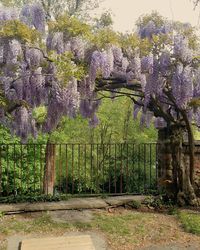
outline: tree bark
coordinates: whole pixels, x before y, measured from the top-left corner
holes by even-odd
[[[55,175],[55,159],[56,145],[54,144],[52,144],[48,141],[46,146],[45,159],[44,177],[43,188],[43,193],[47,195],[53,195],[54,193]]]
[[[167,141],[162,138],[164,141],[164,147],[166,151],[162,150],[162,154],[161,165],[163,164],[164,168],[163,174],[160,178],[165,185],[163,185],[169,198],[173,198],[180,206],[189,205],[198,205],[198,200],[195,193],[191,176],[191,170],[193,174],[194,164],[194,145],[192,148],[190,144],[192,142],[189,139],[189,148],[183,151],[183,136],[186,131],[189,137],[192,134],[188,133],[188,128],[181,126],[172,126],[168,131],[167,137],[166,135]],[[164,166],[167,165],[163,163],[165,155],[171,153],[171,164],[169,160],[169,162],[172,166],[171,176],[167,175],[167,169],[170,169],[171,166]],[[191,154],[193,158],[191,163]],[[192,166],[192,171],[191,169]]]

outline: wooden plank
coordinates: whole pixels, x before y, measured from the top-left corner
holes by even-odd
[[[40,238],[26,239],[21,242],[21,250],[70,250],[95,250],[92,240],[90,235],[83,235],[81,236],[72,236],[60,237]]]

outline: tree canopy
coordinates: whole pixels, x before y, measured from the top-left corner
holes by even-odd
[[[46,22],[45,11],[41,4],[23,5],[20,13],[13,10],[0,11],[0,58],[1,74],[0,78],[1,88],[1,123],[6,125],[16,134],[25,140],[29,134],[36,135],[39,130],[50,132],[55,128],[63,116],[75,117],[79,113],[90,120],[90,126],[94,126],[99,123],[96,113],[102,98],[116,98],[124,95],[130,98],[134,104],[134,118],[141,109],[141,124],[149,125],[153,118],[156,128],[177,128],[181,130],[180,137],[184,137],[182,128],[186,128],[190,147],[190,172],[188,183],[193,182],[194,151],[194,143],[191,124],[200,125],[200,87],[199,44],[193,28],[188,24],[175,23],[165,19],[154,13],[152,16],[144,16],[137,21],[137,33],[123,35],[115,32],[108,26],[96,29],[72,16],[67,15],[61,16],[54,21]],[[38,122],[33,115],[35,108],[44,107],[44,118],[42,122]]]
[[[64,14],[68,14],[70,16],[77,16],[86,17],[87,14],[89,10],[92,10],[100,5],[98,4],[103,0],[62,0],[58,1],[54,0],[38,0],[36,3],[41,5],[42,6],[45,13],[45,16],[47,20],[52,19]],[[17,8],[22,8],[24,5],[33,4],[36,2],[32,0],[0,0],[0,1],[4,6]]]

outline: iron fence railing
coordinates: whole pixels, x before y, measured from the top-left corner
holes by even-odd
[[[124,143],[126,144],[52,144],[53,150],[48,153],[49,147],[44,144],[0,144],[0,197],[6,197],[12,195],[25,195],[34,194],[38,195],[43,194],[45,182],[49,182],[49,177],[47,177],[47,171],[53,171],[46,168],[49,161],[55,170],[52,178],[54,194],[112,194],[135,193],[135,194],[148,193],[157,190],[157,150],[158,146],[156,143],[140,144]]]

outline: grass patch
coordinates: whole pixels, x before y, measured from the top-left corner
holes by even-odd
[[[103,232],[112,240],[119,242],[124,241],[122,242],[136,243],[140,242],[141,238],[147,233],[146,226],[147,221],[152,218],[152,215],[146,214],[145,215],[141,213],[129,213],[127,214],[117,214],[119,215],[111,214],[105,214],[97,215],[93,223],[93,227],[99,229]]]
[[[75,225],[65,222],[67,223],[59,223],[52,221],[51,217],[47,213],[43,213],[42,215],[36,218],[22,219],[20,219],[16,217],[8,217],[0,223],[0,233],[7,235],[15,233],[22,233],[20,232],[29,233],[44,233],[42,232],[49,233],[59,231],[67,231],[71,229],[78,228],[76,229],[81,229],[85,226],[79,224]]]
[[[135,249],[136,247],[151,244],[157,244],[160,242],[172,241],[183,238],[183,232],[177,222],[177,218],[182,224],[186,232],[197,234],[200,234],[200,215],[190,211],[180,211],[174,208],[168,212],[174,216],[170,216],[165,214],[147,213],[138,212],[131,210],[113,210],[113,212],[99,211],[94,212],[94,216],[92,222],[78,222],[74,221],[58,222],[53,221],[49,213],[45,212],[36,214],[28,214],[12,216],[3,216],[0,220],[0,236],[5,239],[8,236],[19,233],[26,234],[33,234],[45,236],[50,235],[60,236],[71,231],[93,231],[102,233],[108,241],[110,249],[121,250],[121,245],[126,249]],[[192,239],[197,237],[191,234],[188,236]]]
[[[185,211],[179,211],[177,215],[179,220],[181,223],[185,231],[191,233],[195,234],[200,235],[200,214],[198,213],[191,212]]]

